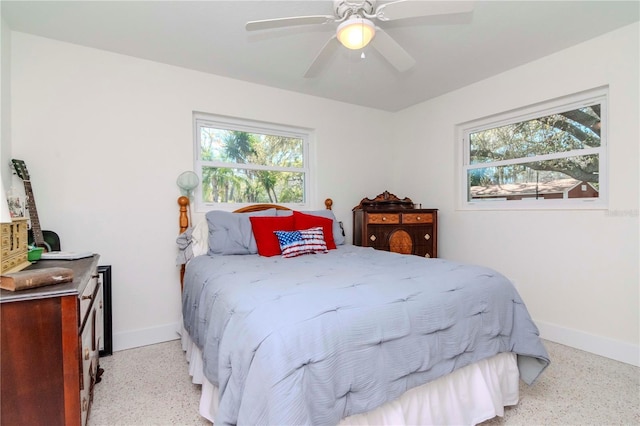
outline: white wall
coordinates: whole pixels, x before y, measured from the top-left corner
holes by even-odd
[[[11,77],[10,71],[11,57],[11,31],[0,14],[0,139],[3,143],[0,143],[0,177],[4,188],[9,189],[11,180],[10,168],[7,166],[10,160],[11,150]],[[2,198],[6,195],[2,193]]]
[[[365,195],[383,191],[388,180],[383,174],[366,173],[370,164],[378,164],[386,155],[380,148],[392,136],[389,113],[297,94],[15,32],[12,36],[12,70],[13,156],[25,160],[30,173],[41,225],[60,234],[63,250],[94,251],[101,254],[101,263],[113,266],[113,321],[115,350],[175,338],[175,325],[180,319],[180,295],[177,270],[175,266],[178,207],[176,201],[179,193],[174,180],[182,171],[192,169],[192,111],[199,111],[293,125],[315,129],[318,172],[313,208],[324,208],[325,197],[333,197],[335,214],[351,229],[351,209]]]
[[[441,257],[491,266],[513,279],[544,337],[638,365],[639,321],[639,220],[638,216],[639,174],[639,31],[638,23],[403,111],[396,116],[397,141],[409,141],[396,157],[394,182],[424,206],[440,208],[439,253]],[[610,86],[609,123],[610,211],[456,211],[456,145],[461,146],[454,133],[457,124],[604,85]]]

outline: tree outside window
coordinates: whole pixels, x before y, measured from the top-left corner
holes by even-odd
[[[239,204],[268,203],[286,204],[291,203],[304,203],[308,173],[306,157],[307,135],[283,131],[279,129],[258,129],[254,126],[247,125],[244,129],[236,123],[215,122],[197,117],[196,122],[196,147],[198,154],[196,165],[201,176],[201,201],[206,204],[218,203]]]
[[[486,125],[467,130],[464,135],[465,151],[464,178],[466,182],[466,203],[518,201],[567,200],[584,199],[590,201],[602,199],[602,170],[606,152],[603,138],[605,102],[606,98],[600,97],[587,103],[561,107],[547,114],[529,114],[526,119],[503,120],[500,125]]]

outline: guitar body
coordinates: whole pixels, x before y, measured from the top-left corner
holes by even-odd
[[[31,227],[28,231],[28,243],[43,248],[48,252],[55,251],[60,251],[60,240],[57,234],[51,231],[42,231],[39,220],[29,174],[24,160],[11,159],[12,163],[15,169],[16,173],[23,181],[25,189],[27,210],[28,209]]]
[[[47,252],[56,251],[61,251],[60,239],[57,233],[50,231],[46,230],[42,230],[43,238],[44,239],[43,246]],[[33,231],[30,229],[28,232],[28,244],[38,246],[35,244]]]

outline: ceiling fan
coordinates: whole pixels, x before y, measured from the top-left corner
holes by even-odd
[[[441,15],[454,15],[468,13],[473,10],[473,1],[421,1],[401,0],[383,3],[376,7],[376,0],[334,0],[333,5],[334,15],[321,15],[286,17],[246,22],[247,31],[263,30],[293,26],[335,23],[339,24],[335,33],[326,43],[307,70],[304,76],[308,78],[315,77],[328,59],[341,44],[346,47],[353,50],[362,49],[370,43],[390,64],[400,72],[406,71],[415,65],[415,59],[392,38],[373,22],[375,21],[384,22],[419,17]]]

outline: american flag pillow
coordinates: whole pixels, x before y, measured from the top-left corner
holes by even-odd
[[[325,253],[328,251],[323,232],[322,227],[315,227],[306,230],[288,231],[273,231],[278,239],[283,257],[288,258],[313,253]]]

